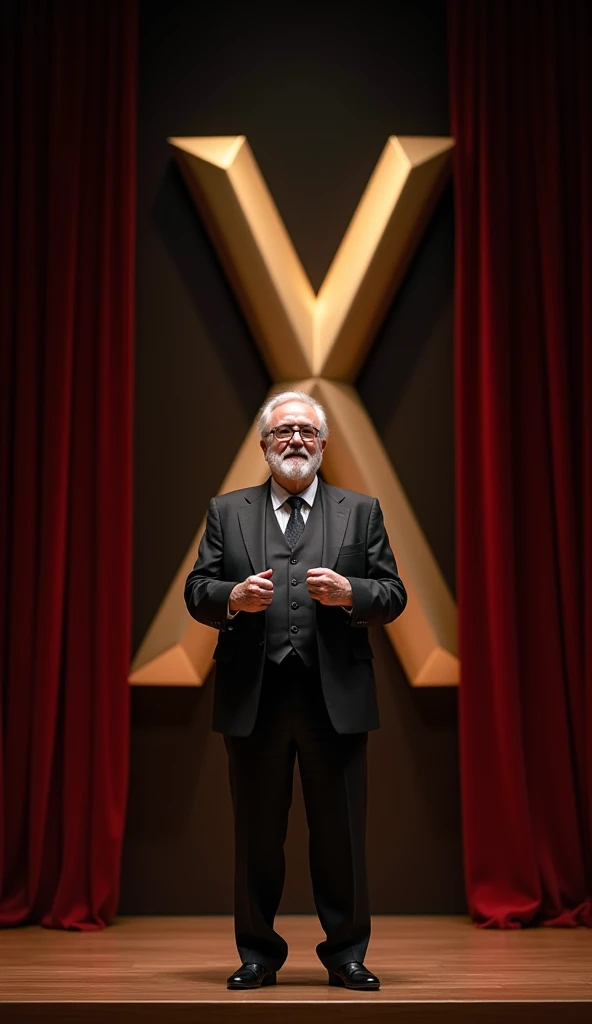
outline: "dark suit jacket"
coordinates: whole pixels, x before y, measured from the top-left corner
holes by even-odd
[[[350,616],[342,608],[316,605],[316,618],[320,676],[327,709],[333,725],[338,733],[359,733],[379,726],[368,626],[390,623],[402,612],[408,599],[388,541],[378,500],[358,493],[339,489],[319,481],[319,493],[323,510],[323,553],[321,565],[332,569],[351,580],[354,607]],[[241,613],[229,622],[226,609],[232,588],[250,575],[265,570],[265,515],[269,484],[235,491],[211,499],[206,526],[195,565],[186,582],[185,599],[189,612],[197,621],[220,630],[214,657],[217,663],[214,706],[214,729],[229,735],[242,736],[250,735],[256,719],[265,659],[266,612]]]

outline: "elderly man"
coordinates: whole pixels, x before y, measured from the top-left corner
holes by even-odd
[[[288,391],[275,396],[262,407],[259,423],[262,450],[272,475],[265,484],[212,498],[197,561],[185,584],[187,610],[197,620],[218,630],[213,728],[225,734],[235,821],[235,936],[242,965],[227,981],[229,989],[248,989],[272,984],[287,955],[287,942],[273,929],[285,879],[284,846],[292,795],[294,760],[298,758],[310,838],[310,868],[316,908],[327,938],[317,946],[317,954],[328,971],[328,983],[354,989],[378,989],[380,982],[363,964],[370,933],[365,855],[367,731],[378,727],[378,714],[367,627],[392,621],[403,611],[407,598],[386,533],[378,499],[326,485],[318,475],[328,434],[324,409],[302,391]]]

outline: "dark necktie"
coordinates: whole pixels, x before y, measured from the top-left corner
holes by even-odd
[[[292,510],[285,531],[285,537],[291,549],[295,547],[305,527],[304,519],[300,510],[305,500],[298,496],[293,496],[287,499],[287,503],[291,506]]]

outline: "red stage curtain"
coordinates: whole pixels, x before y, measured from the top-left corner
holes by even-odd
[[[116,910],[128,771],[128,684],[131,543],[133,287],[135,180],[136,9],[128,0],[4,0],[0,16],[0,111],[3,149],[0,170],[0,562],[2,577],[0,596],[0,925],[34,922],[66,929],[102,928]]]
[[[561,0],[449,0],[449,36],[452,129],[455,140],[457,481],[461,679],[461,757],[466,875],[470,911],[475,921],[485,926],[516,927],[527,924],[592,925],[592,106],[592,5]]]

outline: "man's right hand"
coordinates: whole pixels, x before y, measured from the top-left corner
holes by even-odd
[[[272,602],[274,589],[271,577],[273,569],[268,569],[260,573],[250,576],[243,582],[235,586],[231,592],[229,600],[229,609],[231,613],[242,611],[252,613],[266,610]]]

